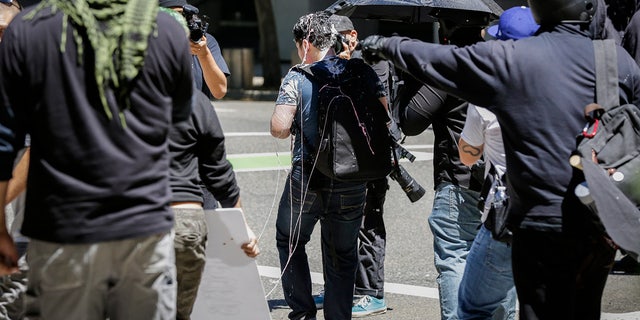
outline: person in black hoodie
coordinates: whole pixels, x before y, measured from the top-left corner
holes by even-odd
[[[640,40],[639,42],[640,34],[640,0],[637,6],[636,11],[631,18],[625,30],[621,45],[625,48],[638,64],[640,64]]]
[[[531,10],[541,29],[532,37],[515,41],[491,41],[461,48],[427,43],[406,38],[372,36],[362,41],[364,58],[372,61],[387,58],[425,83],[437,86],[474,104],[485,107],[496,114],[503,133],[507,161],[510,203],[510,226],[513,231],[512,253],[514,278],[520,304],[520,319],[599,319],[604,286],[615,254],[615,249],[592,213],[573,193],[575,186],[584,179],[582,172],[570,166],[568,159],[576,146],[575,136],[584,128],[584,107],[595,100],[595,59],[589,24],[598,6],[596,0],[529,0]],[[624,49],[617,46],[620,103],[640,104],[640,69]]]
[[[639,42],[640,34],[640,1],[637,1],[634,12],[625,28],[621,44],[629,53],[640,66],[640,40]],[[633,274],[640,274],[640,264],[637,260],[623,252],[622,257],[614,263],[612,270],[613,273]]]
[[[207,238],[207,228],[203,206],[204,201],[201,183],[218,200],[223,208],[241,208],[240,193],[231,164],[226,157],[224,134],[216,113],[207,96],[199,90],[195,90],[191,115],[188,121],[175,124],[171,129],[169,147],[171,158],[170,168],[171,206],[175,215],[175,238],[174,242],[178,285],[177,314],[176,319],[189,319],[195,302],[206,260],[205,253]],[[247,224],[250,241],[242,245],[242,249],[248,257],[256,257],[259,253],[256,237]]]
[[[26,133],[32,137],[25,212],[21,232],[30,239],[27,255],[29,264],[26,317],[31,318],[62,319],[175,319],[175,266],[173,246],[173,214],[170,208],[168,134],[171,124],[186,120],[189,116],[193,86],[188,44],[183,30],[175,20],[159,10],[157,1],[144,0],[112,1],[80,0],[71,1],[47,0],[18,14],[5,31],[0,50],[0,203],[4,203],[16,152],[23,147]],[[0,212],[0,274],[15,272],[17,253],[5,227],[4,206]]]

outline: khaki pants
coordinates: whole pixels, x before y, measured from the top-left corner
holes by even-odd
[[[177,320],[189,320],[193,308],[204,269],[206,259],[205,252],[207,237],[207,227],[203,209],[195,209],[173,208],[175,216],[175,238],[174,242],[176,259],[176,265],[178,284],[177,307]]]
[[[30,268],[28,275],[27,306],[27,319],[39,319],[97,320],[102,319],[119,320],[140,319],[175,320],[176,288],[175,263],[172,233],[163,234],[138,238],[89,244],[62,244],[31,240],[27,253],[28,264]]]

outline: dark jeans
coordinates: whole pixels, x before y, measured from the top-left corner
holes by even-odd
[[[384,265],[386,241],[386,231],[383,218],[383,209],[386,193],[389,187],[387,178],[372,181],[367,183],[367,193],[363,221],[358,237],[359,241],[358,256],[359,263],[356,275],[355,286],[355,295],[368,295],[380,299],[384,298]]]
[[[601,299],[607,277],[615,257],[615,249],[603,233],[584,228],[582,232],[549,232],[519,229],[514,233],[512,253],[514,280],[520,305],[520,320],[545,319],[582,320],[601,319]]]
[[[317,221],[320,220],[321,230],[321,243],[323,262],[323,272],[325,281],[324,318],[328,320],[335,319],[343,320],[351,318],[351,312],[355,274],[357,266],[357,245],[358,231],[361,225],[366,192],[364,183],[349,183],[334,181],[322,176],[314,177],[313,190],[308,189],[308,178],[301,178],[301,170],[299,166],[294,166],[285,186],[280,202],[276,224],[276,239],[282,273],[282,284],[286,302],[292,310],[289,319],[314,319],[317,311],[312,296],[312,288],[306,247]]]

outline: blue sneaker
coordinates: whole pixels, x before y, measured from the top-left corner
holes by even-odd
[[[380,299],[368,295],[364,295],[352,308],[352,317],[355,318],[384,313],[387,311],[387,306],[384,298]]]
[[[313,298],[317,309],[321,309],[323,308],[324,298],[324,290],[321,290],[318,295],[314,295]]]

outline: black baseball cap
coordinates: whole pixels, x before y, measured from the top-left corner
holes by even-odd
[[[159,0],[159,5],[162,7],[170,8],[171,7],[183,7],[183,6],[188,4],[186,0]]]
[[[341,32],[355,30],[355,29],[351,20],[346,16],[338,15],[334,14],[329,18],[330,24],[331,22],[333,26],[337,32]]]

